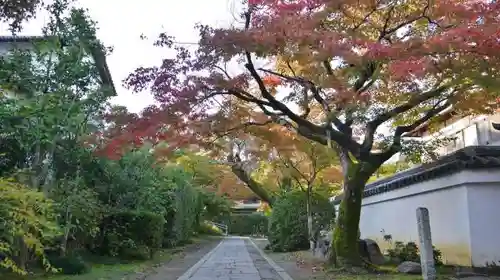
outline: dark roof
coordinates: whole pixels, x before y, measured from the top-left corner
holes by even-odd
[[[40,41],[45,39],[48,37],[42,36],[0,36],[0,42],[27,42]]]
[[[116,91],[109,68],[103,51],[96,48],[93,48],[88,50],[96,63],[101,80],[103,84],[110,87],[114,95],[116,95]],[[19,42],[26,43],[40,41],[50,38],[49,36],[0,36],[0,43],[14,43]]]
[[[500,146],[470,146],[465,148],[461,149],[434,162],[418,166],[395,174],[395,175],[381,179],[366,185],[363,197],[367,197],[387,192],[401,188],[427,180],[449,175],[467,169],[475,169],[500,168]],[[335,205],[343,198],[342,194],[334,198]]]

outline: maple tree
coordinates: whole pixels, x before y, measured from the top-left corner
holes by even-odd
[[[274,122],[304,137],[335,149],[340,156],[344,180],[344,198],[341,203],[333,242],[338,261],[345,265],[358,265],[362,262],[357,251],[361,200],[365,184],[371,176],[386,160],[404,149],[408,133],[429,122],[450,108],[459,115],[488,114],[497,109],[500,24],[500,3],[491,1],[455,0],[432,1],[428,0],[389,1],[383,0],[302,0],[290,1],[268,0],[249,0],[243,15],[244,27],[221,28],[199,25],[200,41],[195,53],[175,44],[174,39],[163,33],[155,44],[176,49],[177,56],[164,59],[159,66],[138,69],[125,82],[136,91],[150,89],[160,105],[149,107],[126,134],[168,138],[172,146],[202,142],[208,150],[212,145],[209,137],[224,134],[228,137],[241,137],[238,133],[252,126],[264,126]],[[258,66],[261,61],[277,61],[278,57],[290,71],[283,72]],[[236,74],[226,70],[226,63],[241,63],[245,68]]]
[[[221,195],[226,195],[235,200],[251,198],[256,195],[263,201],[271,206],[273,199],[270,190],[253,178],[252,174],[255,168],[257,157],[262,155],[258,149],[248,147],[243,140],[238,143],[237,139],[229,140],[223,136],[239,137],[248,140],[251,135],[237,131],[223,135],[215,133],[215,137],[203,138],[198,141],[189,138],[189,133],[176,134],[180,129],[172,130],[165,129],[166,124],[157,120],[155,108],[148,108],[140,115],[128,112],[127,108],[120,106],[115,106],[107,113],[105,118],[108,124],[106,130],[96,133],[86,143],[98,148],[96,153],[111,159],[119,159],[126,152],[145,145],[152,145],[158,162],[164,162],[170,159],[175,160],[187,170],[192,173],[196,181]],[[187,125],[183,124],[183,129],[187,128]],[[210,150],[205,149],[210,146]],[[197,130],[201,132],[205,130]]]
[[[233,200],[242,200],[251,198],[255,196],[251,190],[246,187],[245,183],[238,179],[238,177],[232,172],[231,167],[213,160],[205,155],[187,151],[174,160],[183,167],[188,172],[193,175],[193,181],[203,188],[220,196],[226,196]]]

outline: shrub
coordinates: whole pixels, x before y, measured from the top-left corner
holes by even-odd
[[[205,220],[215,220],[223,218],[230,214],[232,202],[228,198],[222,197],[217,194],[213,192],[204,191],[200,193],[200,199],[203,204],[204,208],[202,215]]]
[[[393,248],[387,250],[389,258],[393,262],[401,262],[405,261],[420,262],[420,253],[417,244],[413,242],[409,242],[405,244],[399,241],[396,241]],[[433,252],[435,265],[443,265],[442,259],[442,255],[441,251],[437,249],[433,245]]]
[[[185,184],[187,185],[177,185],[175,192],[175,210],[167,213],[167,222],[165,232],[165,239],[164,246],[169,247],[184,244],[192,237],[197,228],[199,221],[199,216],[202,210],[200,198],[197,191],[191,185]]]
[[[50,262],[53,267],[58,269],[62,274],[71,275],[84,274],[90,272],[90,266],[78,255],[59,256],[55,255],[49,255],[48,258]]]
[[[166,171],[167,183],[173,187],[173,192],[175,199],[172,210],[169,210],[166,214],[166,226],[164,234],[164,247],[171,247],[177,245],[185,244],[192,237],[200,223],[200,218],[203,208],[203,200],[198,190],[191,185],[191,175],[178,168],[168,168]]]
[[[118,256],[126,258],[141,259],[151,257],[162,244],[163,238],[165,219],[161,216],[150,212],[142,211],[120,211],[111,214],[104,218],[102,227],[103,239],[102,247],[106,253],[114,256]],[[142,252],[138,256],[137,252]]]
[[[14,182],[10,180],[0,178],[0,218],[1,222],[0,231],[0,269],[4,268],[19,274],[26,274],[26,264],[35,259],[30,259],[30,256],[41,262],[47,271],[52,268],[46,257],[44,250],[51,240],[61,233],[55,222],[55,217],[53,209],[53,201],[45,197],[43,193]]]
[[[245,236],[250,235],[267,235],[268,223],[268,217],[267,217],[261,213],[254,213],[250,214],[232,214],[230,217],[229,233],[235,235]]]
[[[120,248],[120,257],[125,258],[123,259],[138,260],[147,260],[151,258],[155,251],[156,250],[153,250],[147,246],[143,245],[137,245],[136,243],[132,242],[125,242],[122,248]]]
[[[274,251],[281,252],[301,250],[309,248],[309,242],[307,226],[306,197],[305,193],[300,191],[293,191],[285,194],[275,202],[269,222],[269,226],[268,239],[270,243],[270,249]],[[316,232],[330,226],[333,223],[335,214],[333,206],[327,198],[314,193],[312,200],[313,226]]]

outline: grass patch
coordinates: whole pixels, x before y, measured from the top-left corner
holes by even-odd
[[[134,261],[128,262],[113,257],[90,255],[82,255],[83,259],[91,266],[91,270],[89,273],[78,275],[49,275],[29,276],[23,277],[15,275],[4,275],[0,274],[0,279],[19,280],[33,279],[36,280],[120,280],[127,279],[126,276],[132,276],[139,273],[144,273],[146,274],[156,267],[171,260],[174,256],[179,255],[184,253],[184,250],[192,244],[198,244],[207,243],[216,238],[214,237],[199,236],[194,238],[182,246],[161,250],[157,252],[151,260],[143,261]]]
[[[352,274],[345,273],[341,271],[337,271],[334,269],[327,270],[326,273],[329,276],[328,279],[351,280],[365,280],[372,279],[395,280],[421,280],[423,276],[419,275],[414,275],[398,273],[397,270],[397,266],[393,265],[382,265],[377,267],[378,273]],[[440,280],[449,279],[449,276],[452,275],[452,269],[448,267],[437,267],[437,279]]]
[[[113,259],[107,259],[100,257],[97,259],[92,259],[86,258],[86,261],[91,264],[91,270],[89,273],[80,275],[61,275],[41,276],[34,279],[59,280],[115,280],[122,279],[129,275],[144,272],[156,265],[167,262],[176,254],[182,251],[182,247],[177,248],[161,250],[155,254],[154,258],[146,261],[126,262],[119,261],[115,263]]]

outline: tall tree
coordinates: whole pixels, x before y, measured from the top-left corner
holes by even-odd
[[[353,0],[332,1],[326,0],[298,0],[294,1],[262,0],[249,0],[242,16],[244,25],[240,27],[221,28],[199,25],[200,39],[196,53],[175,44],[174,39],[163,33],[156,44],[177,49],[177,57],[164,59],[159,66],[138,69],[125,81],[135,90],[151,89],[161,105],[148,110],[140,122],[151,121],[155,126],[142,127],[142,132],[152,128],[155,133],[165,133],[184,142],[201,141],[221,129],[227,132],[252,126],[273,123],[280,124],[308,139],[332,147],[340,155],[344,179],[344,198],[341,204],[333,241],[340,264],[357,265],[362,263],[358,251],[358,234],[362,194],[367,180],[386,160],[404,149],[408,142],[404,136],[420,126],[434,120],[444,111],[452,109],[459,115],[486,114],[497,110],[500,19],[500,3],[496,1],[439,1],[417,0],[395,1]],[[262,61],[274,62],[279,55],[305,68],[298,74],[294,74],[293,63],[289,63],[292,75],[259,66]],[[229,63],[242,63],[242,71],[235,74],[227,71],[225,65]]]
[[[61,1],[56,1],[50,7],[50,20],[44,28],[45,39],[33,42],[32,48],[16,48],[15,44],[10,52],[0,59],[0,84],[8,94],[1,97],[3,125],[3,139],[23,151],[14,166],[29,172],[32,187],[48,189],[54,177],[53,157],[62,142],[78,142],[80,137],[94,127],[100,124],[99,119],[104,111],[107,101],[114,92],[106,86],[102,86],[102,78],[87,46],[103,46],[95,37],[95,24],[82,9],[70,9]]]

